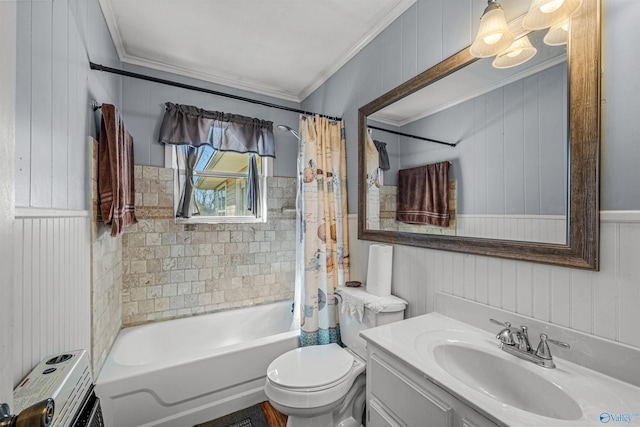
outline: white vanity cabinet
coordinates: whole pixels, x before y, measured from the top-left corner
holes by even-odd
[[[408,366],[390,354],[369,342],[367,346],[368,350],[367,373],[367,427],[488,427],[497,425],[429,380],[420,372]]]

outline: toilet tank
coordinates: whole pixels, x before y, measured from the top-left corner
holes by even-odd
[[[394,307],[390,308],[389,311],[384,311],[377,313],[365,307],[362,321],[360,321],[357,315],[342,314],[342,308],[339,301],[340,315],[340,327],[341,339],[344,345],[355,352],[360,357],[365,360],[367,356],[366,351],[366,341],[358,334],[362,330],[367,329],[398,321],[404,319],[404,308]]]

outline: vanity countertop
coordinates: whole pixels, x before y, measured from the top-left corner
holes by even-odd
[[[640,425],[640,388],[554,356],[557,367],[553,369],[544,368],[506,353],[498,348],[498,341],[494,334],[437,313],[431,313],[362,331],[360,335],[368,342],[376,345],[424,375],[426,379],[436,384],[499,425],[524,426],[601,426],[608,423],[614,424]],[[507,405],[467,385],[450,374],[433,358],[424,356],[426,347],[433,347],[447,342],[468,344],[482,351],[515,364],[521,369],[537,375],[552,383],[571,397],[580,407],[583,415],[577,419],[567,420],[546,417]],[[505,377],[503,381],[518,381],[518,378]],[[532,337],[532,346],[537,345],[537,339]],[[536,399],[536,395],[532,392],[531,399]]]

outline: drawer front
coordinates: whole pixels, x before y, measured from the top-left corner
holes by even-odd
[[[369,417],[367,423],[367,427],[403,427],[392,420],[392,418],[385,413],[375,401],[369,401]]]
[[[468,407],[466,407],[460,410],[462,417],[462,427],[498,427],[495,423],[484,417]]]
[[[371,394],[382,403],[383,407],[395,417],[409,426],[442,427],[451,427],[453,418],[452,409],[449,405],[427,392],[418,388],[411,382],[375,355],[371,355],[370,360],[370,368]]]

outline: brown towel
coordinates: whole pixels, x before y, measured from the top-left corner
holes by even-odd
[[[103,104],[101,109],[102,115],[98,153],[98,188],[100,200],[100,210],[103,221],[107,224],[111,223],[111,236],[120,236],[126,227],[138,223],[135,214],[135,194],[134,171],[133,139],[126,129],[114,106],[110,104]]]
[[[399,170],[398,191],[398,205],[396,219],[402,222],[412,224],[425,224],[448,228],[450,216],[448,206],[449,195],[448,182],[449,161],[409,169]]]

